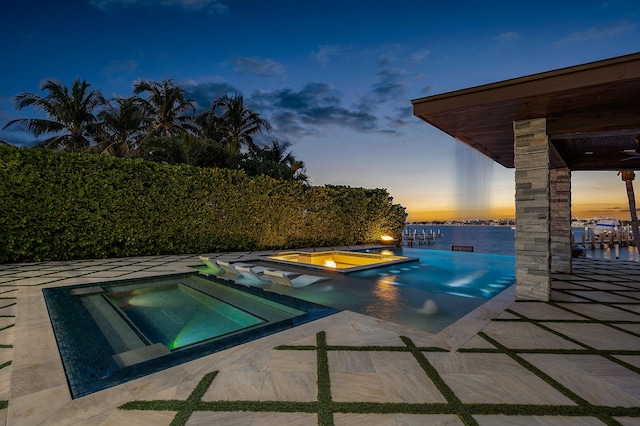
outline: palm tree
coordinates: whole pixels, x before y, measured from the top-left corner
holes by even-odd
[[[197,115],[194,120],[195,123],[198,127],[198,135],[204,139],[216,141],[223,145],[225,140],[226,130],[224,120],[211,110],[207,110]]]
[[[103,154],[125,157],[133,155],[138,147],[140,139],[144,136],[147,120],[140,109],[136,98],[131,97],[127,98],[116,98],[113,100],[117,105],[117,107],[108,102],[107,108],[99,113],[97,117],[101,120],[102,126],[102,139],[96,146],[97,150]]]
[[[196,130],[192,123],[195,110],[195,101],[191,99],[185,99],[184,90],[176,85],[170,80],[164,80],[160,83],[153,81],[141,80],[134,85],[134,93],[142,111],[149,120],[145,140],[154,137],[161,137],[178,136]],[[147,98],[138,97],[142,93],[147,93]]]
[[[244,165],[245,170],[249,175],[264,174],[279,179],[301,181],[307,183],[309,178],[305,173],[305,167],[303,161],[296,160],[292,153],[286,151],[290,144],[286,142],[281,145],[277,140],[273,140],[270,146],[261,148],[254,145],[250,147]]]
[[[626,170],[622,171],[618,171],[617,175],[621,175],[622,180],[625,182],[628,199],[632,228],[634,244],[640,253],[640,236],[638,220],[636,208],[635,197],[633,186],[633,180],[635,179],[635,175],[634,171],[630,170]]]
[[[193,149],[199,141],[192,136],[186,133],[180,136],[176,136],[156,137],[147,139],[144,144],[140,148],[138,155],[145,160],[174,165],[179,164],[190,164],[190,156]]]
[[[256,113],[246,108],[242,94],[236,94],[232,96],[224,95],[212,102],[211,110],[204,112],[199,116],[197,121],[203,131],[209,133],[208,137],[217,138],[221,138],[220,142],[227,146],[230,152],[236,154],[240,152],[243,146],[257,148],[253,141],[253,135],[264,131],[269,132],[271,127],[267,121],[263,119]]]
[[[240,153],[232,153],[221,143],[216,140],[201,137],[198,144],[195,145],[192,151],[190,164],[201,167],[209,167],[224,168],[236,170],[241,169],[242,163],[245,156]]]
[[[33,93],[22,93],[16,96],[16,108],[20,110],[25,107],[32,106],[43,112],[46,118],[27,118],[12,120],[4,126],[3,130],[10,128],[29,131],[37,137],[44,134],[52,134],[54,135],[38,143],[39,147],[64,149],[72,151],[84,150],[92,145],[99,130],[98,121],[96,115],[100,107],[106,104],[106,100],[99,90],[89,90],[90,84],[83,80],[75,79],[70,91],[64,84],[51,80],[44,81],[40,89],[48,94],[43,97]]]

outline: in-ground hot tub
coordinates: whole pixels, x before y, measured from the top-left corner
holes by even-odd
[[[280,263],[295,266],[299,266],[328,271],[335,271],[344,273],[363,270],[396,264],[408,262],[418,261],[418,258],[396,255],[392,252],[387,250],[383,250],[379,253],[369,253],[332,250],[317,252],[294,251],[282,252],[275,255],[261,257],[266,261]]]
[[[333,308],[252,287],[248,287],[194,273],[180,274],[42,289],[73,399],[153,373],[338,312]]]

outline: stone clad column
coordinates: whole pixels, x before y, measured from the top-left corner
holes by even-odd
[[[516,208],[516,237],[515,242],[516,264],[516,299],[548,301],[550,292],[550,176],[550,161],[549,142],[546,132],[546,118],[514,121],[515,180],[516,184],[515,204]]]
[[[556,272],[571,273],[572,269],[571,264],[571,172],[569,168],[565,167],[563,168],[555,168],[550,170],[550,251],[551,260],[550,267],[550,272]]]

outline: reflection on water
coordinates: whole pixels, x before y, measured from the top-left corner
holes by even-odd
[[[377,279],[377,284],[373,291],[375,295],[386,302],[390,302],[397,301],[398,297],[398,287],[392,284],[398,279],[392,275]]]
[[[415,225],[411,224],[406,227],[405,231],[421,233],[424,231],[428,233],[440,231],[443,237],[436,238],[435,243],[420,247],[421,250],[429,250],[450,251],[452,245],[474,246],[474,253],[485,253],[509,255],[511,256],[515,255],[515,231],[508,226],[463,226],[441,225]]]
[[[451,245],[462,245],[473,246],[476,253],[489,253],[515,256],[515,231],[508,226],[463,226],[441,225],[419,225],[409,224],[403,232],[429,233],[439,231],[443,234],[443,238],[436,238],[435,243],[425,246],[419,247],[420,250],[451,250]],[[616,260],[614,248],[599,248],[591,249],[589,244],[586,251],[586,258]],[[640,255],[635,247],[619,247],[619,260],[640,261]],[[584,228],[571,228],[576,242],[581,242]]]
[[[370,315],[386,318],[391,318],[396,317],[403,307],[403,300],[401,296],[399,286],[395,285],[397,277],[393,275],[387,275],[387,276],[379,278],[372,290],[374,298],[372,298],[370,303],[365,307],[365,312]]]
[[[585,251],[587,258],[599,259],[616,260],[616,256],[615,249],[607,247],[601,248],[599,247],[592,249],[591,244],[587,242],[587,247]],[[636,247],[619,247],[618,260],[640,261],[640,255]],[[579,245],[582,240],[585,228],[575,227],[571,229],[574,236],[574,239]]]
[[[611,248],[604,248],[602,249],[593,249],[595,250],[587,249],[586,252],[586,257],[589,258],[601,259],[616,260],[615,250]],[[640,255],[636,247],[619,247],[619,255],[618,259],[623,260],[640,261]]]

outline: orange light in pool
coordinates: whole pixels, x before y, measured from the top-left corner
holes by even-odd
[[[377,280],[376,285],[373,290],[373,293],[380,298],[387,302],[398,302],[399,295],[399,291],[398,287],[394,284],[398,278],[394,275],[388,275]]]
[[[328,259],[324,261],[324,266],[333,268],[337,268],[337,266],[336,262],[331,259]]]

